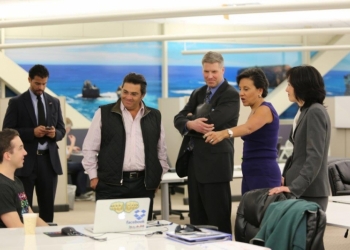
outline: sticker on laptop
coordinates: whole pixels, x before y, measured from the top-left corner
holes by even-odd
[[[119,202],[113,202],[110,206],[110,210],[114,211],[120,215],[118,217],[122,216],[123,217],[125,216],[124,212],[129,213],[133,212],[134,210],[134,218],[137,220],[142,220],[146,215],[146,210],[142,209],[142,210],[137,209],[139,208],[139,203],[135,201],[122,202],[118,201]],[[124,219],[122,218],[121,218],[119,219]]]

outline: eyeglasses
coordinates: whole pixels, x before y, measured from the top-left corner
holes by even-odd
[[[186,225],[178,225],[175,229],[175,233],[178,234],[194,234],[196,232],[202,232],[201,230],[193,225],[189,224],[184,224]]]

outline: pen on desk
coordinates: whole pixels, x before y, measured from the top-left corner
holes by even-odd
[[[154,221],[154,225],[152,222],[152,224],[148,224],[147,228],[148,227],[156,227],[165,226],[169,226],[173,224],[173,222],[169,222],[168,224],[161,223],[158,221]]]
[[[161,224],[158,220],[156,225],[153,225],[157,227],[160,226],[169,226],[173,224],[173,222],[171,222],[168,224]]]

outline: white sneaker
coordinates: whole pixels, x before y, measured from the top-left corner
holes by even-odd
[[[74,198],[76,199],[74,200],[79,201],[91,201],[95,198],[94,197],[90,195],[91,196],[85,195],[87,194],[83,194]]]
[[[94,191],[89,191],[85,193],[84,194],[84,195],[89,196],[93,195],[94,193]]]

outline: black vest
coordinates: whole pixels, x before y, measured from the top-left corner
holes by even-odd
[[[122,115],[120,108],[120,99],[118,102],[106,105],[100,107],[101,111],[101,140],[100,151],[98,157],[98,177],[102,182],[113,185],[122,185],[122,173],[124,157],[126,136]],[[159,160],[157,147],[160,136],[161,128],[161,115],[159,111],[145,106],[144,116],[141,119],[141,127],[145,153],[145,184],[146,188],[151,190],[157,188],[161,181],[161,177],[163,170]]]

